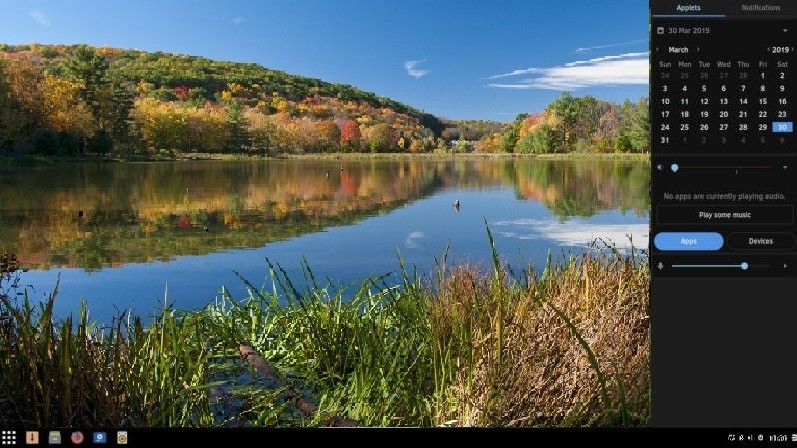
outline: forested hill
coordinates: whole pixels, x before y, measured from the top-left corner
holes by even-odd
[[[244,152],[282,151],[397,150],[429,150],[437,145],[443,125],[437,118],[402,103],[347,85],[294,75],[265,68],[257,64],[216,61],[201,57],[81,45],[0,45],[0,149],[22,152],[69,153],[76,151],[101,152],[146,147],[152,150]]]

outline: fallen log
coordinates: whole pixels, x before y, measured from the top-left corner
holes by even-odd
[[[300,393],[287,386],[269,363],[258,354],[251,346],[249,342],[244,341],[239,343],[239,351],[241,360],[253,367],[255,371],[262,375],[265,379],[274,383],[276,387],[284,389],[283,395],[288,400],[294,402],[301,415],[308,419],[315,419],[318,413],[318,407]],[[356,427],[361,426],[358,421],[338,416],[333,416],[325,419],[323,426],[338,427]]]

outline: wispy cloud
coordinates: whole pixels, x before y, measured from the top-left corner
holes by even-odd
[[[537,68],[529,68],[525,69],[521,69],[515,70],[511,72],[495,75],[488,77],[488,79],[496,79],[533,73],[537,73],[536,72],[541,69]]]
[[[41,26],[46,27],[50,27],[52,23],[49,17],[40,9],[34,9],[29,11],[29,16],[37,23]]]
[[[580,65],[587,65],[605,61],[627,59],[643,58],[647,61],[648,52],[637,52],[635,53],[626,53],[619,55],[613,55],[603,56],[586,60],[575,61],[564,64],[565,67],[570,67]]]
[[[533,77],[519,80],[514,82],[490,83],[488,87],[514,89],[531,89],[570,90],[594,86],[631,85],[646,85],[649,81],[649,52],[636,52],[605,56],[584,60],[573,61],[559,66],[544,68],[533,67],[491,76],[487,79],[500,79],[523,75],[533,75]]]
[[[426,61],[424,60],[413,60],[409,61],[405,61],[404,66],[408,74],[414,78],[418,79],[430,73],[432,70],[417,69],[416,66]]]
[[[405,245],[409,248],[418,248],[418,240],[425,238],[425,234],[420,231],[415,231],[410,233],[407,237],[405,241]]]
[[[237,25],[242,23],[243,21],[244,23],[244,18],[240,16],[236,16],[231,20],[233,24]]]
[[[635,40],[625,42],[610,44],[588,47],[580,47],[572,51],[575,53],[580,53],[589,52],[595,50],[630,45],[647,42],[647,39],[641,39]]]

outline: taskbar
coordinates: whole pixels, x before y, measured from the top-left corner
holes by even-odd
[[[608,428],[441,428],[415,427],[299,428],[226,428],[210,429],[188,428],[69,428],[41,429],[7,428],[0,427],[0,447],[25,445],[70,446],[118,446],[133,447],[178,445],[183,446],[214,444],[236,446],[259,441],[267,442],[272,437],[291,437],[294,442],[300,443],[322,437],[327,442],[334,442],[335,436],[347,443],[355,442],[357,438],[373,441],[387,432],[393,442],[406,436],[408,441],[423,437],[425,442],[432,442],[439,437],[441,441],[450,444],[460,438],[464,442],[472,442],[474,437],[524,437],[525,442],[577,443],[582,441],[592,443],[623,441],[646,443],[670,442],[700,446],[797,446],[797,428],[772,429],[768,428]]]

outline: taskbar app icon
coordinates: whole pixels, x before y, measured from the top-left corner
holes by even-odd
[[[48,436],[48,444],[51,445],[59,445],[62,443],[62,439],[61,432],[59,431],[49,431]]]
[[[73,431],[70,436],[70,439],[72,443],[76,445],[79,445],[86,439],[81,431]]]

